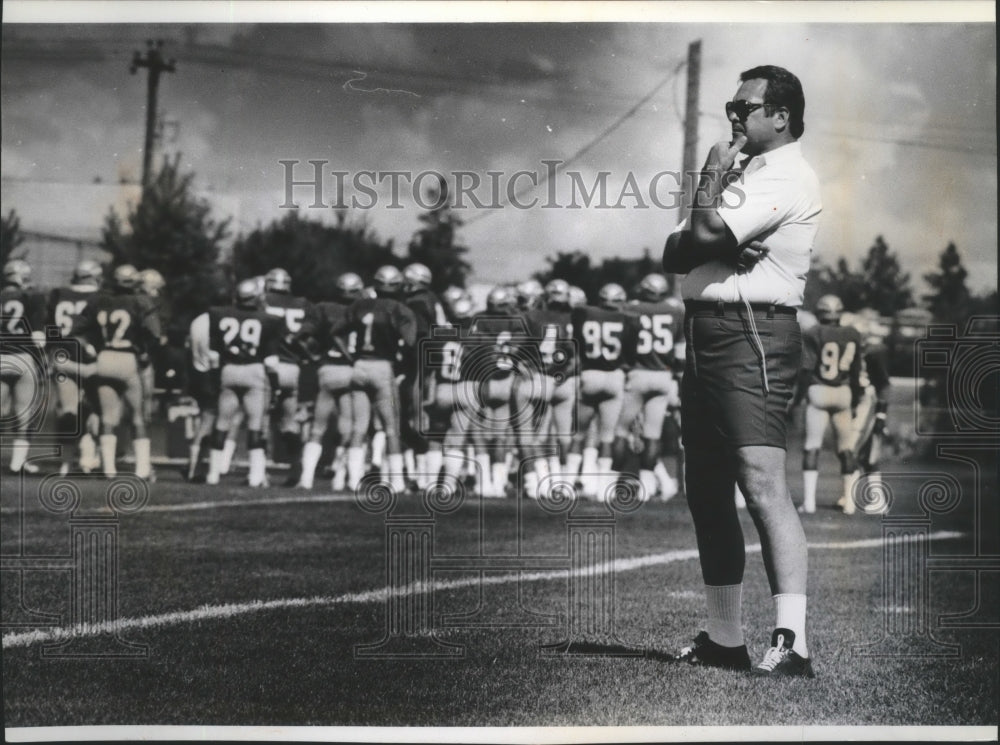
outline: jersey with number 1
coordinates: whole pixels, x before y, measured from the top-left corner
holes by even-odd
[[[634,332],[630,327],[634,321],[621,310],[610,309],[594,306],[581,306],[573,309],[571,319],[581,372],[589,370],[610,371],[620,369],[631,361],[629,338]]]
[[[266,358],[277,355],[279,344],[285,332],[285,326],[282,319],[261,309],[243,308],[233,306],[215,307],[209,309],[209,337],[211,349],[219,353],[220,365],[233,364],[243,365],[247,364],[262,363]]]
[[[810,384],[820,384],[828,386],[839,386],[850,385],[855,389],[859,388],[859,380],[862,362],[861,336],[854,327],[825,324],[820,324],[811,328],[803,334],[803,367],[811,373]]]
[[[412,311],[399,301],[388,298],[363,298],[354,301],[347,309],[343,323],[343,329],[347,334],[349,352],[357,359],[377,359],[395,362],[401,347],[412,348],[416,342],[417,328],[417,321]]]

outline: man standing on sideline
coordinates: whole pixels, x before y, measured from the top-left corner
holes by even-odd
[[[707,157],[688,218],[667,239],[663,260],[665,271],[686,274],[683,284],[687,354],[682,389],[682,416],[688,502],[694,521],[708,608],[707,626],[676,659],[694,664],[748,670],[751,665],[743,634],[741,608],[745,555],[744,538],[733,498],[734,482],[740,486],[758,533],[777,618],[769,649],[754,673],[813,677],[805,635],[807,568],[806,538],[786,483],[786,413],[800,365],[802,342],[795,309],[801,305],[821,207],[818,178],[803,158],[798,140],[803,133],[804,96],[798,78],[781,67],[761,66],[743,72],[736,95],[725,106],[733,141],[715,143]]]

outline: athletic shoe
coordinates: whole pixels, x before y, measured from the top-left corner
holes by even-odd
[[[815,514],[816,510],[815,508],[809,509],[804,505],[799,505],[797,509],[799,514]]]
[[[791,630],[783,628],[776,628],[772,635],[772,646],[765,654],[764,658],[760,664],[752,670],[753,675],[763,676],[786,677],[804,677],[811,678],[815,677],[809,658],[804,658],[791,649],[796,635]]]
[[[694,640],[694,645],[683,649],[672,658],[674,662],[685,662],[692,665],[747,671],[752,667],[747,648],[744,644],[738,647],[725,647],[712,641],[707,632],[701,631]]]

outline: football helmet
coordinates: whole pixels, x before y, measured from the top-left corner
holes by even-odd
[[[272,292],[287,293],[291,291],[292,280],[290,274],[282,268],[272,268],[265,276],[265,288],[267,292]]]
[[[441,299],[445,304],[450,306],[460,298],[466,296],[466,291],[460,287],[454,286],[448,286],[441,294]]]
[[[570,287],[569,283],[562,279],[553,279],[545,285],[545,296],[548,304],[558,306],[565,306],[569,304],[570,292]]]
[[[658,273],[650,273],[641,280],[639,287],[640,294],[643,299],[649,301],[657,301],[662,299],[668,293],[669,287],[666,277]]]
[[[540,282],[534,279],[529,279],[517,285],[517,295],[519,307],[523,310],[535,308],[540,306],[542,297],[545,291]]]
[[[139,275],[141,288],[144,293],[152,297],[158,297],[165,284],[165,279],[159,271],[150,268],[140,271]]]
[[[73,272],[71,279],[72,284],[91,285],[99,285],[103,277],[103,268],[96,260],[90,259],[85,259],[78,263]]]
[[[508,313],[516,309],[517,305],[517,298],[511,288],[503,285],[493,287],[486,299],[487,310],[492,313]]]
[[[600,304],[606,308],[616,309],[620,308],[625,304],[627,297],[625,290],[621,285],[614,283],[608,283],[601,287],[599,292]]]
[[[419,263],[411,263],[404,268],[403,274],[408,290],[413,291],[430,287],[432,280],[432,274],[429,268],[423,264]]]
[[[815,315],[821,324],[828,324],[832,325],[840,323],[844,310],[843,304],[839,297],[835,295],[829,294],[821,297],[817,302],[815,309]]]
[[[585,291],[581,288],[577,286],[570,286],[569,291],[569,306],[572,308],[583,306],[587,304],[588,300]]]
[[[402,289],[405,281],[402,273],[395,267],[391,265],[384,265],[377,270],[373,278],[373,282],[376,293],[381,297],[392,297],[398,294]]]
[[[461,320],[470,318],[473,314],[473,304],[470,298],[460,297],[451,307],[451,314],[454,319]]]
[[[347,272],[338,276],[336,283],[336,290],[339,297],[344,300],[353,300],[361,297],[364,290],[364,283],[360,276],[352,272]]]
[[[129,291],[133,290],[139,286],[141,280],[139,271],[132,264],[122,264],[114,269],[112,278],[114,286],[120,290]]]
[[[259,307],[263,296],[264,288],[258,278],[249,278],[239,282],[236,289],[236,302],[238,306],[249,308]]]
[[[8,285],[15,285],[22,288],[30,287],[31,279],[31,267],[27,262],[21,259],[13,259],[4,264],[3,269],[3,284]]]

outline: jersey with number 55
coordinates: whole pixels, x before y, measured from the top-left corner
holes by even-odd
[[[809,384],[820,384],[830,386],[841,386],[850,384],[853,390],[860,387],[859,380],[862,362],[862,341],[859,333],[854,327],[821,324],[811,328],[803,334],[803,369],[810,373]]]
[[[269,314],[265,310],[227,306],[209,308],[210,330],[210,348],[218,353],[220,365],[262,363],[266,358],[277,355],[279,344],[285,332],[285,325],[282,318]]]

